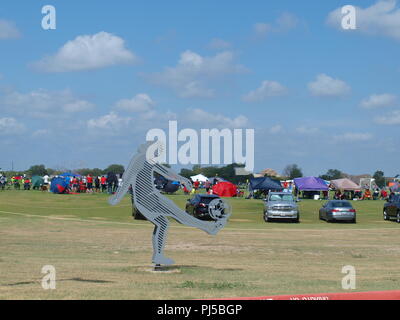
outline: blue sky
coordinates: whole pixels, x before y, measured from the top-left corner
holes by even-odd
[[[150,128],[166,128],[169,120],[177,120],[180,128],[254,128],[256,133],[255,166],[256,171],[271,167],[280,173],[287,164],[297,163],[307,175],[319,175],[334,167],[350,174],[372,173],[381,168],[388,175],[399,174],[400,80],[400,3],[394,0],[352,1],[156,1],[3,1],[0,6],[0,168],[9,169],[13,160],[16,169],[25,169],[34,164],[43,163],[50,167],[104,167],[111,163],[127,163]],[[338,9],[349,4],[357,7],[357,30],[342,30]],[[42,7],[49,4],[56,8],[57,30],[42,30]]]

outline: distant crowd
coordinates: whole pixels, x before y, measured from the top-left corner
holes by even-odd
[[[64,179],[68,182],[68,190],[72,193],[107,193],[111,194],[116,192],[117,188],[122,184],[122,180],[121,176],[110,172],[109,174],[101,176],[94,176],[90,175],[84,176],[56,176],[50,177],[49,175],[37,176],[31,178],[26,175],[14,176],[7,178],[4,174],[0,174],[0,190],[33,190],[50,191],[51,182],[55,179],[62,177]]]
[[[31,178],[26,175],[14,176],[7,178],[4,173],[0,173],[0,190],[33,190],[50,191],[51,182],[55,179],[61,178],[67,182],[67,193],[105,193],[112,194],[116,192],[118,187],[122,185],[122,176],[110,172],[106,175],[98,176],[93,176],[89,174],[85,176],[68,174],[69,175],[53,176],[45,175],[41,177],[35,176]],[[364,188],[360,190],[349,191],[335,190],[330,186],[330,191],[301,191],[297,189],[292,181],[281,181],[283,192],[293,193],[296,198],[311,199],[328,200],[332,198],[336,200],[388,200],[396,194],[389,188],[379,188],[376,186],[373,188]],[[193,187],[192,191],[187,190],[185,186],[180,186],[183,190],[185,194],[196,193],[202,189],[208,193],[212,193],[213,187],[220,182],[226,181],[216,176],[209,181],[202,182],[198,180],[192,181]],[[248,198],[261,199],[266,197],[268,191],[262,190],[255,190],[250,192]],[[247,184],[238,187],[236,196],[241,197],[245,196],[243,190],[248,188]],[[168,181],[166,181],[157,186],[158,189],[164,189]]]

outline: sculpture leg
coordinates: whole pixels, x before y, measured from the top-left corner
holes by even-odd
[[[177,220],[178,222],[187,226],[188,226],[200,229],[211,235],[215,235],[226,225],[228,217],[226,217],[217,221],[202,221],[190,215],[183,211],[178,210],[180,211],[174,212],[173,218]]]
[[[165,212],[168,212],[168,215],[180,223],[187,226],[197,228],[202,230],[211,235],[215,235],[226,225],[229,215],[228,215],[223,218],[216,221],[203,221],[196,218],[190,215],[184,211],[180,209],[169,199],[164,198],[160,198],[160,201],[165,209]]]
[[[160,216],[152,221],[155,226],[153,234],[153,263],[157,265],[174,265],[174,260],[164,257],[164,248],[166,243],[167,235],[169,224],[169,222],[167,218],[163,216]]]

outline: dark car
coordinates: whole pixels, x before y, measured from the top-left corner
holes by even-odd
[[[348,221],[356,224],[356,211],[352,205],[349,201],[341,200],[332,200],[323,205],[323,206],[319,211],[319,219],[324,220],[328,222],[339,221]]]
[[[189,199],[186,205],[186,212],[191,215],[201,220],[209,221],[213,221],[216,219],[214,219],[210,216],[209,209],[209,205],[212,201],[216,199],[220,199],[220,197],[216,195],[201,194],[197,194],[191,199]]]
[[[389,198],[387,202],[384,206],[383,214],[384,218],[384,220],[390,220],[395,219],[399,224],[400,222],[400,195],[394,195],[390,197]]]

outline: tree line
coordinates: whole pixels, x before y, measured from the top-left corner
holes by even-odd
[[[43,176],[47,175],[52,176],[59,175],[66,172],[70,172],[74,174],[78,174],[84,176],[90,175],[93,176],[100,176],[105,175],[112,172],[112,173],[121,175],[124,173],[125,169],[123,165],[113,164],[104,169],[96,168],[93,169],[85,168],[73,170],[59,170],[50,168],[46,168],[46,166],[41,164],[42,165],[35,165],[31,166],[28,170],[22,171],[4,171],[5,175],[10,176],[19,176],[25,174],[32,177],[35,176]]]

